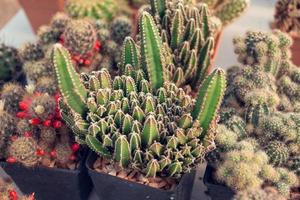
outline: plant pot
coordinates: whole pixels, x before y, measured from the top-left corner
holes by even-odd
[[[10,164],[6,162],[0,162],[0,165],[5,171],[14,181],[18,186],[22,192],[26,194],[30,194],[34,191],[36,199],[41,200],[72,200],[87,200],[92,188],[92,183],[88,175],[84,164],[86,156],[82,156],[81,163],[79,169],[75,170],[69,170],[53,168],[43,167],[28,168],[16,163],[17,164]]]
[[[56,12],[65,10],[64,9],[64,0],[19,0],[19,2],[23,8],[29,20],[34,31],[36,32],[41,25],[44,25],[49,23],[52,17]]]
[[[292,55],[292,59],[293,63],[299,67],[300,67],[300,55],[299,57],[300,53],[300,36],[293,34],[291,34],[291,38],[292,37],[294,41],[292,47],[291,46]]]
[[[114,176],[96,171],[92,169],[92,166],[98,157],[95,153],[91,153],[88,157],[86,164],[89,174],[92,179],[96,193],[101,200],[168,200],[172,199],[181,200],[189,200],[191,195],[193,183],[195,175],[195,171],[188,174],[184,175],[175,189],[171,191],[169,191],[153,188],[148,186],[133,182]]]
[[[208,189],[208,194],[211,198],[213,200],[231,200],[233,197],[235,193],[228,187],[224,185],[222,185],[218,183],[213,179],[213,175],[214,169],[211,165],[207,165],[204,176],[203,180]]]

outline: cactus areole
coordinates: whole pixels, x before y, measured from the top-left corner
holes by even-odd
[[[208,76],[201,85],[197,100],[195,101],[173,83],[168,82],[164,80],[164,54],[161,39],[152,17],[149,13],[145,12],[141,14],[139,26],[141,31],[141,48],[136,48],[133,38],[128,38],[124,41],[123,56],[123,74],[112,79],[110,75],[106,69],[86,75],[79,76],[74,69],[68,51],[59,44],[55,45],[52,55],[62,97],[60,101],[60,110],[63,118],[76,135],[77,142],[87,145],[100,156],[112,160],[123,169],[136,170],[148,177],[153,177],[157,176],[164,177],[180,178],[183,174],[189,172],[202,162],[205,153],[214,147],[215,124],[217,119],[217,112],[224,93],[226,82],[224,72],[218,69]]]

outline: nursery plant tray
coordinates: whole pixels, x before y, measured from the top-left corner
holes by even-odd
[[[88,176],[87,171],[83,163],[85,162],[84,155],[78,170],[69,170],[53,168],[43,167],[28,168],[16,163],[14,164],[10,164],[6,162],[0,162],[0,165],[5,171],[14,181],[18,186],[22,192],[26,194],[31,194],[33,191],[37,200],[87,200],[92,188],[92,182]]]
[[[214,169],[211,165],[208,164],[206,168],[203,181],[204,181],[204,183],[207,187],[209,196],[210,196],[212,200],[230,200],[233,198],[234,194],[234,192],[228,187],[224,185],[222,185],[218,183],[213,179],[213,175]]]
[[[90,153],[87,159],[86,165],[91,178],[94,184],[94,188],[100,200],[189,200],[191,196],[195,174],[195,170],[189,174],[184,175],[179,183],[175,189],[171,191],[169,191],[153,188],[148,186],[133,182],[113,176],[103,173],[98,172],[92,169],[92,165],[96,160],[98,156],[94,153]]]

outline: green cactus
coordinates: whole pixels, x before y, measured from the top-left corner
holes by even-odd
[[[123,57],[124,75],[115,77],[112,81],[108,71],[104,69],[84,76],[83,84],[73,68],[69,53],[60,45],[55,45],[53,53],[53,61],[56,69],[59,85],[63,98],[60,103],[61,112],[64,119],[76,135],[77,141],[87,145],[100,156],[112,159],[123,168],[136,169],[149,177],[165,174],[171,177],[178,177],[194,168],[204,154],[212,145],[215,130],[216,114],[225,89],[225,80],[224,73],[220,70],[216,70],[205,80],[199,92],[198,99],[195,103],[183,90],[178,88],[172,83],[164,82],[164,64],[161,40],[152,18],[148,13],[143,13],[140,20],[141,40],[141,47],[139,51],[131,38],[125,39]]]
[[[22,164],[27,167],[31,167],[36,165],[38,163],[39,159],[38,155],[36,154],[38,150],[38,146],[36,141],[32,138],[20,137],[11,143],[9,150],[9,155],[16,159],[16,161]]]
[[[11,114],[15,114],[18,110],[19,103],[22,99],[25,93],[25,91],[23,87],[19,84],[15,83],[8,83],[4,85],[1,92],[1,100],[4,101],[4,108],[7,112]]]
[[[114,1],[112,0],[88,0],[90,1],[82,0],[69,0],[66,2],[65,9],[66,13],[67,13],[73,18],[83,18],[87,17],[93,19],[103,19],[111,21],[113,18],[117,13],[119,9],[118,8],[119,5]]]
[[[121,16],[116,18],[112,21],[111,28],[111,35],[112,39],[118,43],[118,44],[122,44],[122,43],[126,37],[131,35],[132,31],[132,24],[130,19],[125,16]]]
[[[85,55],[93,50],[94,45],[97,39],[95,30],[91,23],[85,20],[73,20],[68,23],[68,24],[64,32],[64,43],[65,47],[69,50],[72,55]]]
[[[234,38],[234,42],[235,52],[238,56],[238,60],[243,64],[250,65],[260,65],[265,72],[269,72],[277,76],[282,76],[286,70],[292,67],[293,65],[289,59],[291,58],[291,54],[289,49],[292,44],[291,38],[287,35],[277,30],[275,30],[270,33],[248,31],[245,37],[238,37]]]
[[[151,0],[152,15],[155,17],[156,23],[160,28],[160,33],[163,43],[163,50],[166,51],[166,59],[165,68],[169,70],[165,71],[166,78],[176,83],[177,86],[188,86],[195,90],[199,87],[207,74],[209,69],[211,56],[213,51],[215,33],[212,28],[213,24],[207,6],[203,4],[199,8],[183,1],[161,0]],[[177,65],[172,65],[172,59]]]
[[[274,142],[270,142],[268,146],[266,148],[266,152],[268,155],[270,159],[270,162],[275,165],[281,165],[285,163],[289,158],[289,151],[285,144],[281,142],[276,141]]]
[[[22,67],[22,64],[18,51],[13,47],[8,46],[3,43],[0,43],[0,81],[7,81],[11,80],[15,76],[17,72],[21,71]]]

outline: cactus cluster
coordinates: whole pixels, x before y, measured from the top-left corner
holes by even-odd
[[[0,180],[0,199],[3,200],[34,200],[34,193],[30,195],[27,196],[18,194],[18,192],[17,192],[14,184],[12,180],[8,177],[1,177]]]
[[[102,19],[106,20],[111,21],[114,17],[119,11],[119,6],[115,0],[87,0],[89,1],[83,0],[68,0],[66,1],[65,10],[66,12],[70,17],[79,19],[82,18]]]
[[[273,27],[281,30],[284,32],[290,33],[298,35],[300,30],[299,18],[300,14],[299,6],[300,4],[298,0],[278,0],[276,4],[274,20],[273,25],[272,23]]]
[[[256,189],[258,188],[253,189],[253,188],[243,191],[239,192],[235,195],[233,199],[236,200],[265,200],[269,199],[276,200],[285,200],[286,198],[279,194],[277,190],[271,187],[268,187],[264,189]]]
[[[248,7],[250,3],[250,0],[225,0],[221,1],[217,0],[199,0],[196,2],[206,3],[215,16],[217,17],[222,21],[223,25],[227,25],[231,23],[239,17],[245,12]]]
[[[210,72],[211,59],[214,48],[214,38],[218,32],[220,27],[220,22],[211,16],[206,4],[202,4],[197,7],[184,1],[167,0],[151,0],[151,12],[159,28],[162,41],[162,47],[164,48],[165,54],[164,68],[166,68],[165,73],[166,78],[170,80],[180,87],[187,86],[187,89],[191,88],[195,92],[205,77]],[[176,62],[176,66],[172,64]]]
[[[258,65],[263,67],[264,71],[272,73],[276,76],[280,76],[288,71],[293,65],[290,60],[291,56],[290,48],[292,44],[292,39],[286,34],[278,30],[275,30],[270,33],[250,31],[246,33],[245,37],[238,37],[234,38],[234,44],[235,52],[238,56],[238,61],[243,64],[248,65]]]
[[[272,38],[278,44],[282,43],[290,44],[290,39],[277,31],[276,34],[264,34],[257,32],[247,33],[245,39],[235,39],[235,42],[239,41],[239,53],[241,53],[241,44],[245,44],[249,52],[249,58],[243,60],[242,64],[248,64],[242,67],[233,67],[228,70],[227,79],[229,83],[222,106],[220,117],[220,123],[217,129],[216,143],[217,149],[207,156],[208,159],[216,169],[216,178],[240,193],[240,198],[247,198],[250,194],[252,199],[259,198],[245,190],[248,189],[269,186],[274,187],[279,193],[285,197],[290,195],[291,188],[299,185],[297,175],[299,169],[298,156],[300,152],[299,138],[300,134],[299,130],[300,121],[298,108],[299,102],[297,98],[298,71],[296,67],[291,64],[287,67],[282,63],[290,63],[289,59],[282,57],[284,51],[288,53],[289,49],[282,48],[282,45],[276,45],[272,42],[268,44],[269,50],[263,52],[276,52],[276,59],[270,58],[270,62],[265,62],[265,59],[257,59],[257,52],[261,52],[260,47],[264,46],[269,39],[262,39],[267,37]],[[278,35],[282,35],[279,38],[275,39]],[[274,63],[271,65],[266,63]],[[283,45],[287,47],[290,45]]]
[[[62,98],[60,102],[60,107],[63,118],[75,134],[78,142],[87,145],[102,158],[109,159],[118,166],[129,171],[136,170],[147,177],[153,177],[157,176],[164,177],[180,178],[182,174],[187,173],[203,160],[204,154],[214,148],[214,139],[218,108],[222,99],[226,83],[223,71],[217,69],[204,80],[198,94],[196,102],[173,83],[165,81],[164,74],[163,57],[162,44],[158,29],[149,13],[143,12],[140,17],[140,47],[139,49],[132,38],[125,38],[123,49],[123,60],[121,66],[123,74],[112,79],[107,70],[103,69],[97,72],[93,72],[89,75],[85,74],[80,75],[76,73],[70,60],[70,56],[67,50],[58,44],[54,47],[53,60],[57,75]]]
[[[22,61],[21,61],[19,53],[17,49],[13,47],[7,45],[3,43],[0,43],[0,82],[5,82],[15,78],[16,78],[18,72],[19,74],[22,70]]]
[[[44,93],[33,85],[28,85],[25,89],[20,85],[13,83],[9,83],[3,86],[1,93],[1,111],[0,125],[1,130],[0,139],[1,159],[6,159],[8,163],[13,163],[17,162],[29,167],[40,165],[49,166],[47,167],[54,166],[62,168],[73,168],[77,158],[78,144],[74,143],[73,138],[70,134],[70,130],[63,124],[58,108],[58,101],[57,88],[52,97],[47,91],[46,89]],[[64,148],[60,147],[64,144]]]

